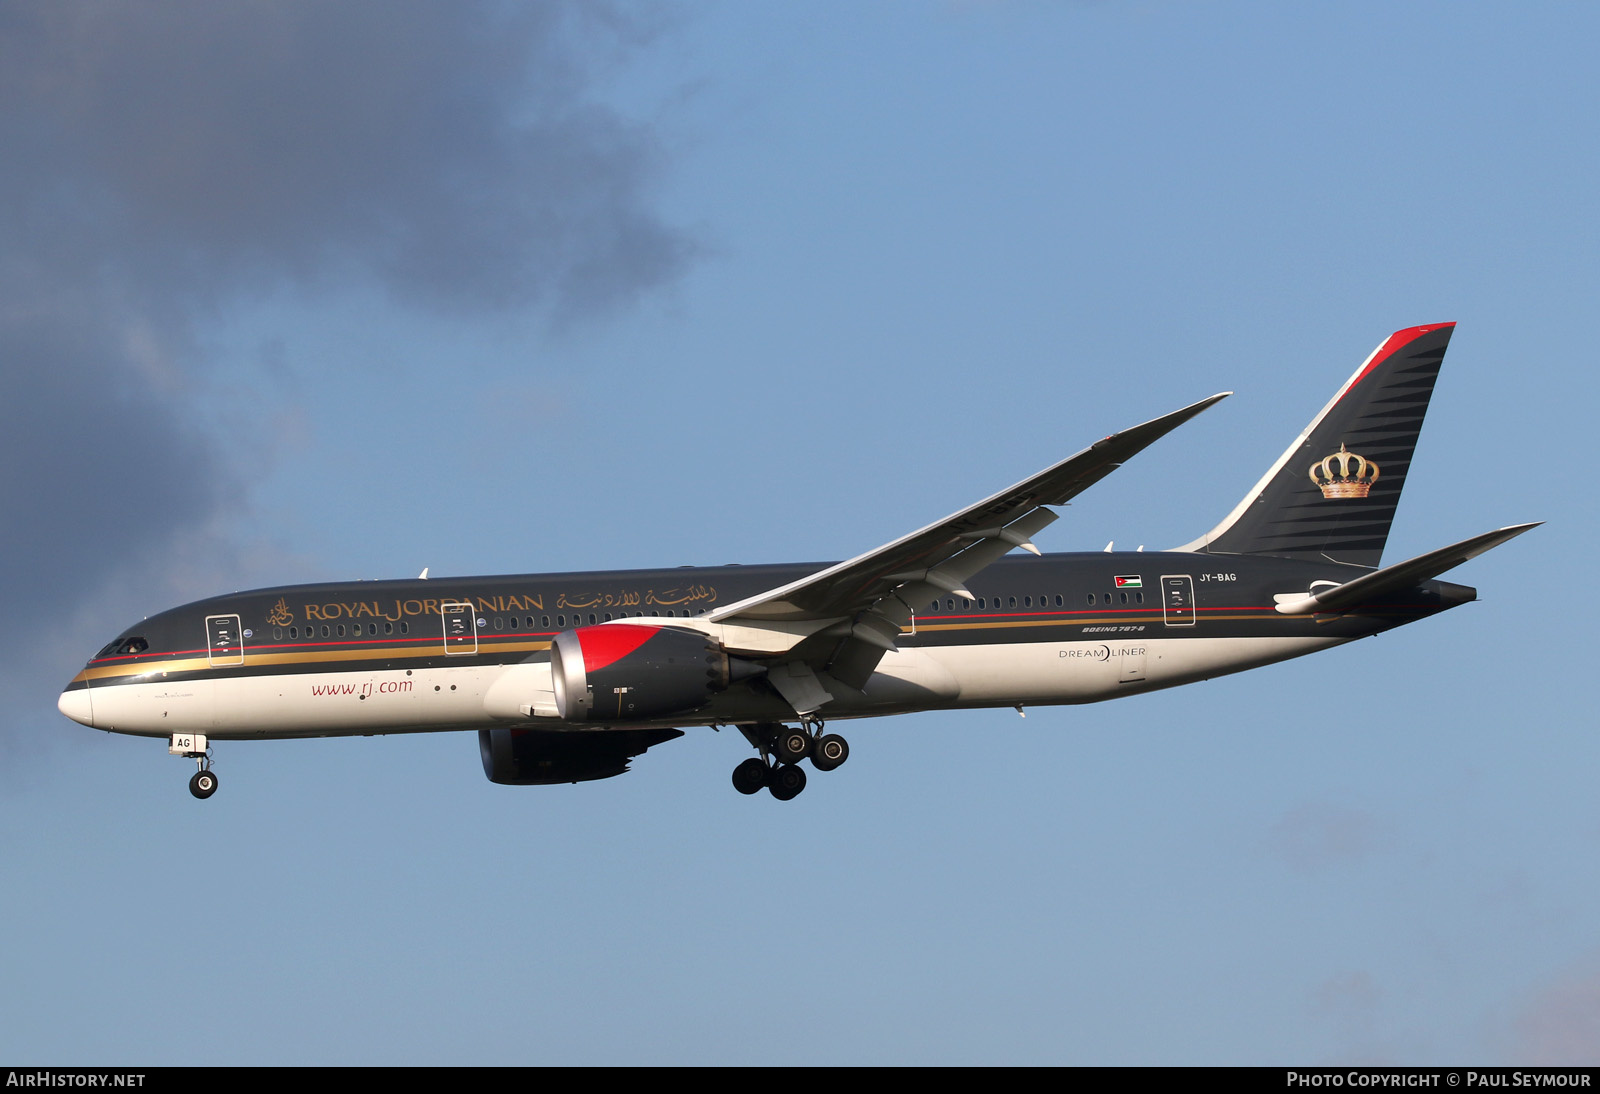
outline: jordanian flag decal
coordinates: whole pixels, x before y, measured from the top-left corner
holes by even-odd
[[[1117,588],[1142,588],[1142,575],[1120,575],[1114,577],[1115,584]]]

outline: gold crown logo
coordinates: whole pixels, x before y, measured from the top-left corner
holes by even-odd
[[[287,605],[284,598],[280,598],[268,614],[267,618],[269,623],[280,626],[289,624],[294,618]]]
[[[1319,487],[1324,498],[1366,498],[1379,477],[1379,467],[1376,463],[1348,450],[1342,443],[1339,452],[1328,456],[1312,465],[1308,473],[1312,482]]]

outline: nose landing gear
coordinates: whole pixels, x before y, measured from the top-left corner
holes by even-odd
[[[198,770],[189,783],[189,790],[194,797],[203,800],[215,793],[218,784],[216,776],[211,770],[211,760],[207,737],[202,734],[173,734],[169,741],[169,754],[182,756],[196,760]]]
[[[763,723],[737,726],[749,742],[761,753],[760,757],[747,759],[735,768],[732,777],[734,787],[740,794],[753,795],[765,787],[779,801],[791,800],[805,790],[807,775],[799,763],[808,758],[816,771],[831,771],[842,765],[849,756],[849,746],[843,737],[836,734],[821,734],[822,721],[806,718],[798,728],[775,723]]]

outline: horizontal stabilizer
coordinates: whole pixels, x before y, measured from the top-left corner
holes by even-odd
[[[1532,522],[1494,530],[1387,567],[1305,597],[1278,604],[1276,610],[1288,616],[1344,611],[1383,595],[1412,588],[1496,547],[1537,526],[1543,522]]]

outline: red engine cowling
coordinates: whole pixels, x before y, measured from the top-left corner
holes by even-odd
[[[714,694],[730,686],[730,658],[714,640],[696,632],[649,625],[615,624],[583,627],[557,635],[550,648],[554,697],[561,719],[570,722],[622,722],[666,717],[702,708]]]

